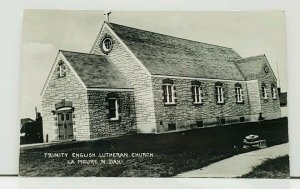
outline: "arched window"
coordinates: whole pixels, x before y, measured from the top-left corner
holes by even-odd
[[[65,77],[66,75],[66,68],[65,64],[61,59],[58,63],[57,71],[58,73],[58,78]]]
[[[272,84],[271,87],[272,98],[275,99],[277,99],[277,88],[275,84]]]
[[[264,99],[268,99],[267,88],[267,87],[265,83],[262,83],[262,95]]]
[[[203,88],[201,84],[201,82],[197,81],[193,81],[191,82],[192,86],[191,88],[193,103],[196,104],[202,104],[203,102]]]
[[[243,92],[242,85],[240,83],[236,83],[235,86],[235,90],[236,102],[239,103],[243,103],[244,102],[243,97]]]
[[[216,103],[219,104],[223,104],[225,103],[224,98],[224,90],[223,83],[219,82],[216,82],[215,85],[215,89]]]
[[[173,80],[168,79],[164,79],[163,82],[162,91],[163,89],[163,102],[166,104],[175,104],[177,102],[176,95],[176,86],[175,88]]]

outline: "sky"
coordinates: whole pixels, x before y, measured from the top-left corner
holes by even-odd
[[[287,91],[287,62],[286,41],[285,16],[283,11],[242,11],[220,12],[180,12],[176,11],[154,12],[132,12],[112,11],[110,18],[110,22],[187,39],[233,48],[239,54],[243,57],[247,57],[265,54],[276,76],[280,78],[280,86],[282,91]],[[104,15],[105,11],[79,11],[45,10],[25,10],[23,20],[23,28],[21,92],[21,118],[35,118],[35,106],[41,112],[41,98],[40,94],[59,49],[89,53],[103,22],[107,19]]]

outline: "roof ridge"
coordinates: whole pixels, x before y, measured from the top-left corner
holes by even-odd
[[[106,56],[97,54],[89,53],[85,53],[76,51],[72,51],[59,49],[60,52],[67,52],[80,54],[91,55],[103,57],[106,58],[104,57]]]
[[[262,56],[266,57],[265,54],[259,54],[261,55],[257,55],[243,58],[236,60],[235,61],[235,62],[239,62],[240,61],[249,59],[254,58],[261,57]]]
[[[193,42],[198,43],[200,43],[213,46],[229,49],[233,50],[236,53],[233,49],[234,48],[222,46],[208,43],[204,42],[197,41],[193,40],[180,37],[174,36],[169,35],[161,33],[151,31],[137,28],[132,27],[119,24],[113,23],[110,22],[110,23],[105,22],[111,27],[112,27],[113,30],[113,26],[111,25],[116,25],[125,27],[129,28],[143,31],[152,33],[161,35],[173,38],[175,38],[179,39]],[[237,54],[239,55],[238,52]]]

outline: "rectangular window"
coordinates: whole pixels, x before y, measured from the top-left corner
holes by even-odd
[[[224,94],[223,87],[221,86],[216,86],[216,91],[217,95],[216,93],[217,99],[217,103],[224,103]]]
[[[61,115],[60,118],[61,116],[61,121],[64,121],[64,114],[59,114]]]
[[[203,102],[203,96],[202,87],[198,85],[194,85],[196,86],[192,86],[193,96],[193,100],[194,104],[202,104]]]
[[[164,98],[164,102],[167,104],[174,104],[175,102],[174,87],[172,84],[164,84],[163,87]]]
[[[118,100],[115,98],[110,98],[109,97],[108,102],[109,116],[110,120],[117,120],[119,119],[118,110]]]
[[[236,98],[236,102],[241,103],[243,102],[243,92],[241,87],[237,87],[235,88]]]
[[[59,78],[62,77],[66,76],[65,65],[63,61],[60,61],[58,67],[57,66],[58,76]]]
[[[272,97],[273,99],[277,99],[277,91],[276,87],[272,87]]]
[[[63,72],[62,65],[59,65],[59,76],[62,77],[63,76]]]
[[[176,124],[168,124],[168,131],[176,130]]]
[[[262,86],[262,94],[264,99],[268,99],[267,88],[266,86]]]

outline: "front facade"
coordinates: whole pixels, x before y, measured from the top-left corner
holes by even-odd
[[[65,51],[59,52],[42,92],[42,100],[44,123],[44,135],[45,141],[76,139],[88,139],[126,134],[131,132],[144,133],[162,133],[181,130],[214,126],[250,121],[258,121],[259,117],[266,119],[275,119],[281,117],[276,78],[268,62],[267,58],[263,55],[247,58],[241,58],[233,49],[178,38],[110,23],[105,22],[102,27],[89,54]]]

